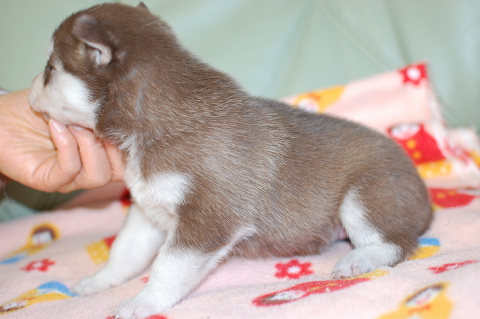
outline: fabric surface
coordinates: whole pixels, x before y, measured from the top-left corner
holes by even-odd
[[[427,319],[473,318],[480,313],[480,237],[480,143],[471,130],[450,131],[445,128],[428,79],[426,64],[417,64],[344,86],[301,94],[285,99],[292,104],[316,112],[326,112],[364,123],[395,139],[411,157],[429,188],[435,212],[432,226],[419,240],[419,247],[414,256],[394,267],[384,267],[364,275],[344,280],[331,280],[330,275],[335,263],[352,248],[347,241],[336,241],[324,254],[301,257],[260,259],[256,260],[233,258],[220,265],[183,301],[169,310],[149,319],[204,318],[364,318],[388,319],[421,318]],[[94,296],[84,297],[75,296],[70,289],[79,279],[100,269],[108,257],[109,249],[124,220],[129,203],[127,199],[107,203],[101,208],[78,208],[66,211],[48,212],[0,224],[0,316],[6,318],[106,318],[121,301],[132,297],[144,287],[149,275],[148,270],[122,285]]]

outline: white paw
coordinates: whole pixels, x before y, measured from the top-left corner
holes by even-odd
[[[131,299],[124,301],[114,312],[111,316],[112,318],[123,319],[142,319],[160,313],[166,309],[157,303],[159,302],[155,302],[154,298],[143,298],[138,295]]]
[[[114,283],[112,279],[107,276],[100,276],[97,274],[92,276],[81,279],[72,289],[73,292],[79,295],[86,296],[96,294],[103,291],[107,290],[118,285],[117,283]]]
[[[332,273],[332,278],[348,278],[361,275],[362,274],[367,273],[383,266],[393,266],[400,261],[401,253],[400,249],[398,246],[391,244],[383,244],[381,245],[375,245],[358,248],[351,251],[339,261],[337,263]]]
[[[339,279],[343,279],[357,276],[371,271],[376,268],[372,262],[367,256],[360,254],[354,254],[355,251],[352,251],[339,261],[337,263],[332,273],[332,278]]]

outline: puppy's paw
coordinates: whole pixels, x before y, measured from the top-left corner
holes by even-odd
[[[124,301],[114,312],[111,316],[112,318],[125,319],[142,319],[159,313],[165,310],[162,306],[157,303],[153,298],[143,298],[138,296],[131,299]]]
[[[357,276],[371,271],[376,268],[372,262],[367,256],[360,254],[353,254],[354,250],[339,261],[337,263],[332,273],[332,278],[337,279],[344,279]]]
[[[332,278],[341,279],[353,277],[372,271],[383,266],[393,266],[399,262],[401,258],[401,249],[397,246],[393,244],[383,244],[377,245],[367,246],[355,249],[350,252],[337,263],[332,273]]]
[[[111,280],[108,276],[100,276],[97,274],[92,276],[84,278],[77,283],[72,289],[73,292],[79,295],[85,296],[97,294],[98,293],[109,289],[118,285]]]

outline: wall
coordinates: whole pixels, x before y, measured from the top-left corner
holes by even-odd
[[[249,91],[258,95],[277,98],[313,89],[336,85],[418,61],[428,61],[433,84],[442,104],[444,114],[451,126],[480,126],[480,0],[474,0],[270,0],[145,0],[146,6],[171,24],[184,44],[205,61],[234,76]],[[0,0],[0,87],[15,90],[28,87],[32,79],[45,66],[45,51],[55,27],[72,12],[101,2],[92,0],[75,1],[33,0]],[[126,0],[121,2],[135,5],[137,1]]]

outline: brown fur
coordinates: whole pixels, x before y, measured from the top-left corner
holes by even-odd
[[[415,249],[417,238],[427,229],[432,216],[427,192],[413,165],[401,149],[389,139],[360,125],[324,115],[313,115],[275,101],[252,97],[246,93],[228,76],[201,62],[180,46],[171,29],[143,7],[131,7],[118,4],[104,4],[69,16],[55,33],[55,53],[61,56],[66,71],[74,74],[84,81],[92,92],[92,100],[101,101],[96,132],[100,137],[121,145],[131,134],[138,137],[141,171],[144,178],[166,171],[179,172],[192,177],[193,185],[184,203],[177,210],[179,221],[174,244],[207,252],[217,251],[231,241],[237,230],[247,224],[253,224],[257,232],[236,245],[232,253],[245,256],[284,256],[316,253],[329,243],[333,229],[339,224],[338,210],[346,193],[353,187],[357,189],[370,222],[384,237],[386,241],[401,246],[405,258]],[[83,43],[87,40],[106,44],[112,49],[112,63],[98,66],[88,56],[93,49]]]

